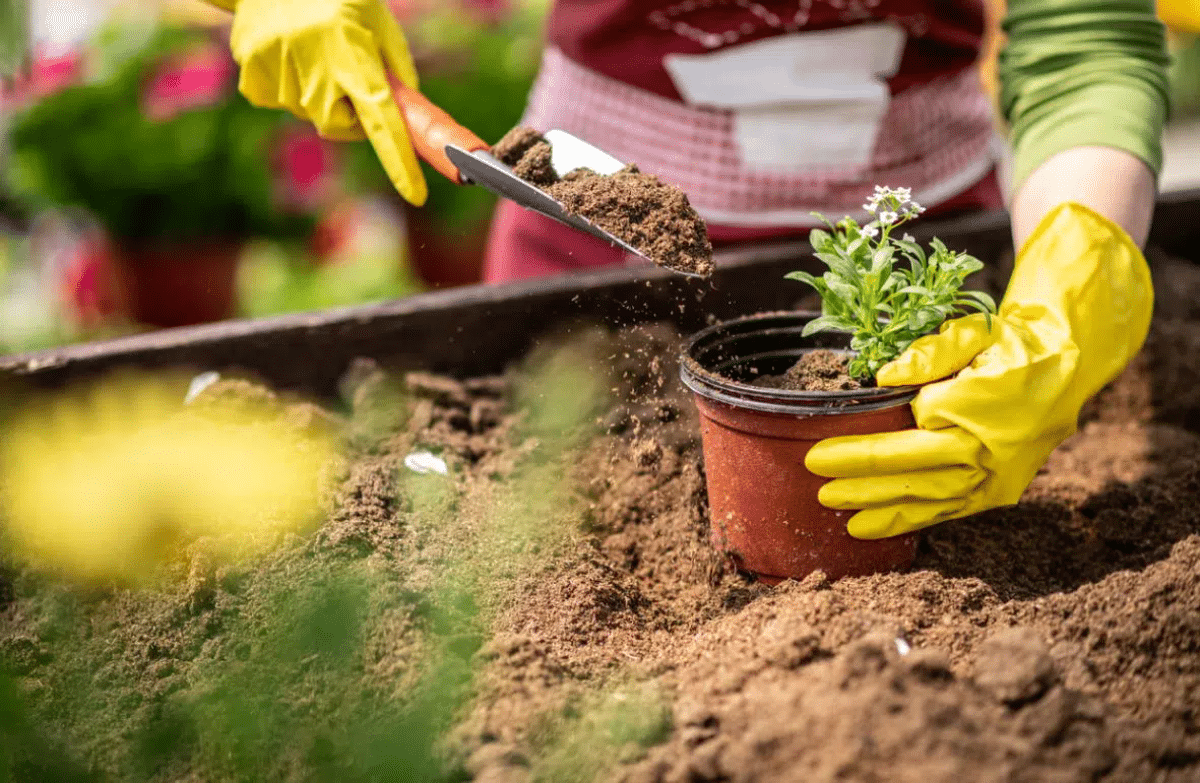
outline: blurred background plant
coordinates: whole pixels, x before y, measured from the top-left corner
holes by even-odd
[[[236,69],[227,52],[229,15],[195,0],[31,0],[36,12],[27,15],[25,0],[0,0],[0,56],[17,70],[0,87],[5,152],[11,145],[14,159],[0,161],[0,245],[6,262],[0,269],[0,352],[34,349],[153,327],[304,310],[401,297],[424,289],[478,281],[483,245],[495,198],[482,189],[455,186],[428,170],[431,195],[425,209],[411,210],[396,196],[368,144],[329,144],[288,114],[251,108],[236,92]],[[426,94],[487,140],[496,140],[519,120],[536,72],[548,0],[393,0],[392,6],[410,38]]]
[[[24,57],[27,44],[28,34],[27,5],[23,0],[0,0],[0,77],[8,77],[18,69]]]
[[[129,246],[168,244],[174,247],[218,238],[236,241],[250,237],[293,239],[311,234],[314,217],[297,202],[305,192],[279,191],[269,152],[289,143],[285,115],[253,107],[233,89],[235,66],[223,43],[204,31],[164,27],[133,52],[121,51],[122,32],[110,29],[100,38],[99,80],[70,86],[35,102],[14,119],[10,132],[11,156],[8,180],[15,194],[34,210],[81,209],[98,222],[112,242]]]

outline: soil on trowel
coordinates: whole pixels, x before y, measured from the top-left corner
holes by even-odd
[[[513,172],[519,177],[540,188],[548,188],[558,181],[558,177],[552,165],[552,149],[547,142],[539,142],[527,150],[513,166]]]
[[[492,154],[508,166],[514,167],[530,148],[540,143],[547,143],[539,132],[531,128],[523,126],[517,126],[504,135],[491,149]]]
[[[640,170],[634,163],[611,175],[602,175],[587,169],[576,169],[560,179],[550,165],[551,147],[540,134],[530,128],[516,127],[492,148],[493,155],[512,167],[516,175],[547,192],[569,212],[582,217],[632,246],[662,267],[707,277],[713,272],[712,249],[704,222],[694,210],[682,190]]]
[[[751,385],[758,387],[802,391],[842,391],[862,388],[862,384],[847,373],[849,359],[843,354],[828,349],[818,349],[804,353],[798,361],[780,375],[764,375],[755,379]]]
[[[820,572],[771,588],[730,572],[710,544],[696,409],[678,380],[679,333],[666,324],[615,330],[579,326],[553,337],[503,375],[472,379],[389,371],[364,359],[349,370],[335,418],[347,444],[332,511],[319,530],[240,568],[215,567],[199,555],[182,557],[178,583],[152,592],[82,589],[15,567],[0,607],[0,654],[41,733],[12,743],[33,779],[184,780],[371,780],[373,770],[393,770],[397,779],[504,781],[1063,781],[1200,781],[1200,311],[1200,277],[1190,265],[1161,259],[1155,265],[1158,307],[1147,345],[1126,371],[1085,407],[1078,431],[1051,455],[1018,504],[927,528],[911,572],[830,581]],[[83,770],[72,779],[44,766],[70,761]]]

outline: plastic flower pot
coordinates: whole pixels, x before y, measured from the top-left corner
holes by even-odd
[[[236,275],[238,263],[244,244],[239,241],[199,240],[191,243],[134,244],[116,241],[112,245],[113,265],[130,317],[143,324],[163,328],[191,325],[221,320],[233,316],[236,308]]]
[[[845,350],[846,337],[827,333],[801,338],[802,327],[819,314],[799,312],[761,314],[720,323],[695,334],[685,346],[681,363],[681,380],[693,392],[700,416],[712,542],[741,571],[771,584],[822,570],[831,579],[906,569],[914,559],[917,539],[914,534],[874,540],[861,540],[848,535],[846,524],[853,511],[835,511],[818,503],[818,489],[828,480],[809,472],[803,461],[813,444],[828,437],[902,430],[916,426],[909,404],[918,390],[914,387],[870,388],[847,391],[799,391],[756,387],[750,384],[758,376],[782,374],[807,351],[819,348]]]

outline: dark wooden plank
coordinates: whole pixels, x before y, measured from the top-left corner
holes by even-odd
[[[419,367],[460,376],[495,372],[520,356],[541,336],[586,321],[619,324],[667,319],[690,331],[713,319],[794,306],[808,289],[782,277],[796,268],[816,269],[806,242],[786,242],[719,253],[719,269],[708,282],[686,279],[658,269],[615,269],[493,286],[475,286],[428,293],[388,302],[252,320],[234,320],[195,327],[168,330],[0,358],[0,381],[18,381],[37,387],[52,387],[118,369],[242,370],[280,388],[323,397],[335,393],[337,380],[354,357],[371,357],[396,367]],[[993,212],[926,224],[913,232],[922,241],[935,234],[950,245],[993,263],[1012,253],[1007,213]],[[1200,191],[1163,196],[1155,220],[1155,237],[1168,248],[1193,247],[1200,236]]]

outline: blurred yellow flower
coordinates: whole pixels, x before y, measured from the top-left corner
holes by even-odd
[[[302,532],[321,516],[321,473],[336,454],[333,438],[301,431],[288,424],[277,408],[260,401],[223,399],[187,406],[178,386],[161,380],[124,378],[57,396],[25,407],[8,426],[0,444],[0,511],[7,540],[20,556],[80,579],[142,582],[152,578],[186,547],[200,547],[222,560],[261,554],[290,532]]]

